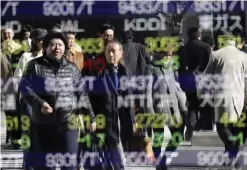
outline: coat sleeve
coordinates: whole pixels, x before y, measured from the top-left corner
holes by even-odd
[[[211,49],[209,45],[208,44],[205,48],[204,53],[205,53],[204,57],[201,62],[200,65],[199,70],[201,73],[204,69],[205,71],[206,66],[207,68],[207,64],[208,64],[211,57],[210,58],[211,54]]]
[[[209,60],[207,66],[203,72],[203,74],[213,74],[215,70],[215,64],[214,53],[212,53],[209,58]]]
[[[180,111],[185,112],[187,112],[188,111],[186,105],[187,99],[185,94],[180,87],[180,84],[177,82],[175,82],[175,92],[178,102],[178,104]]]
[[[75,93],[76,93],[76,96],[78,99],[79,102],[79,99],[83,98],[83,102],[85,102],[82,107],[79,108],[78,107],[76,112],[79,114],[80,113],[85,113],[90,115],[91,121],[91,122],[95,122],[95,115],[93,111],[91,103],[89,99],[89,98],[85,85],[82,85],[84,86],[80,89],[77,89]],[[82,81],[80,81],[82,78],[81,74],[78,68],[77,67],[75,71],[76,73],[74,79],[77,79],[73,81],[78,84],[75,86],[77,87],[81,87],[77,85]],[[88,107],[83,107],[83,106],[87,106]]]
[[[34,86],[35,80],[37,77],[35,66],[35,63],[31,61],[28,64],[27,69],[25,73],[22,77],[20,84],[20,92],[25,100],[29,103],[33,103],[41,107],[42,105],[45,101],[40,98],[36,93],[34,90]]]

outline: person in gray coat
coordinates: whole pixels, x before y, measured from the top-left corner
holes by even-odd
[[[161,153],[161,148],[163,143],[164,135],[164,127],[166,123],[172,135],[172,139],[169,142],[166,148],[166,152],[171,152],[175,150],[180,144],[184,139],[183,135],[184,127],[187,121],[185,119],[188,112],[186,105],[186,95],[182,90],[179,84],[175,78],[174,73],[170,68],[170,71],[165,68],[163,63],[154,61],[151,68],[153,76],[153,83],[152,94],[153,98],[152,103],[155,114],[155,118],[151,125],[153,129],[154,133],[153,151],[155,155],[156,161],[156,170],[162,170],[166,169],[165,162],[166,158]],[[156,124],[156,123],[159,119],[160,122]]]
[[[207,66],[203,73],[205,77],[210,78],[214,84],[212,89],[209,89],[208,95],[213,97],[214,102],[215,118],[217,130],[219,136],[225,145],[225,151],[229,154],[229,158],[233,161],[240,149],[241,150],[246,137],[242,130],[246,128],[246,123],[244,123],[246,116],[245,114],[241,114],[244,108],[246,95],[246,91],[247,59],[247,55],[243,52],[237,49],[235,41],[228,40],[225,47],[213,52],[210,58]],[[244,137],[239,140],[238,137],[241,133]],[[208,79],[205,81],[209,82]]]

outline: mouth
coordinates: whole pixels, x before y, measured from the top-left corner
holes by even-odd
[[[57,51],[56,51],[52,54],[58,55],[59,54],[61,53]]]

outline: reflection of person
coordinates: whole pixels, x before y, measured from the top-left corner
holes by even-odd
[[[78,136],[77,115],[80,113],[88,113],[91,117],[91,129],[95,131],[96,125],[94,119],[94,115],[88,97],[83,88],[75,89],[79,84],[81,76],[80,72],[74,63],[69,62],[64,58],[65,52],[68,48],[66,39],[62,33],[58,33],[50,32],[45,38],[43,42],[44,56],[31,60],[23,77],[20,84],[20,91],[24,99],[28,102],[32,109],[31,118],[32,127],[31,130],[31,146],[26,158],[26,164],[32,166],[36,169],[47,166],[54,166],[52,158],[47,158],[48,154],[59,153],[63,155],[67,153],[74,155],[74,160],[69,161],[76,161],[76,157],[78,149],[78,141],[77,143]],[[84,104],[78,108],[75,102],[82,98],[83,98]],[[77,169],[77,165],[71,165],[71,167],[62,167],[62,169]],[[53,168],[47,167],[48,170]],[[82,106],[88,106],[86,108]]]
[[[214,98],[214,102],[218,106],[214,105],[216,126],[219,136],[225,145],[225,150],[229,155],[230,160],[233,161],[236,157],[238,152],[243,149],[243,143],[241,144],[241,140],[245,141],[245,139],[235,140],[238,135],[242,133],[242,127],[238,127],[244,125],[238,122],[243,122],[241,116],[244,106],[244,101],[246,97],[246,89],[247,59],[247,55],[236,48],[236,44],[235,41],[228,40],[225,47],[213,52],[211,56],[208,64],[204,72],[204,74],[212,75],[211,74],[223,77],[223,81],[215,83],[220,83],[220,88],[214,89],[214,93],[212,94]],[[239,159],[240,162],[237,162],[237,167],[241,164],[241,159]],[[207,92],[210,94],[212,92]]]
[[[118,41],[114,40],[110,40],[106,45],[105,50],[105,55],[107,63],[107,67],[99,73],[97,79],[94,84],[94,91],[90,95],[91,100],[93,108],[95,113],[103,113],[106,117],[104,132],[106,135],[105,139],[105,143],[107,148],[107,151],[110,156],[111,163],[113,164],[114,170],[119,170],[124,168],[124,159],[125,161],[124,154],[122,144],[120,137],[120,124],[119,115],[122,114],[126,116],[130,114],[132,119],[133,125],[135,121],[134,118],[134,113],[130,112],[129,108],[119,108],[122,103],[119,103],[118,97],[124,97],[123,95],[129,94],[128,90],[124,91],[120,89],[121,84],[120,80],[122,76],[126,76],[126,71],[124,67],[121,62],[123,54],[123,50],[122,46]],[[133,129],[131,129],[132,135],[133,133]],[[109,166],[109,164],[106,165]]]

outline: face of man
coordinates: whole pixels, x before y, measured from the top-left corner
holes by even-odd
[[[64,54],[65,50],[65,46],[64,42],[60,39],[52,39],[49,44],[47,48],[46,47],[46,52],[47,56],[53,59],[56,59],[57,60],[62,58]]]
[[[74,47],[75,43],[75,35],[73,34],[67,34],[66,36],[68,44],[68,45],[70,49]]]
[[[2,33],[2,36],[3,40],[12,40],[14,35],[13,31],[11,29],[7,29],[3,31],[5,32]]]
[[[111,29],[107,29],[107,31],[106,29],[102,35],[102,38],[106,41],[107,40],[115,38],[114,37],[114,31]]]
[[[106,59],[109,64],[117,65],[119,62],[119,61],[123,56],[123,50],[121,46],[117,43],[114,42],[112,43],[107,44],[106,48],[105,49],[105,55]]]

